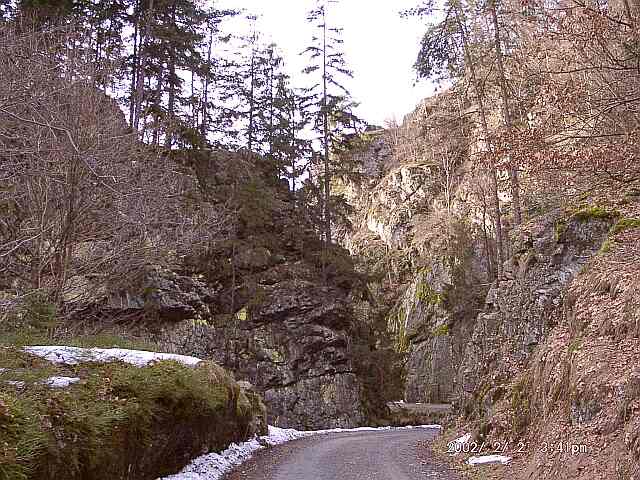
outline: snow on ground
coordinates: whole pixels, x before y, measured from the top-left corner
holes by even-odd
[[[469,443],[470,439],[471,441],[472,435],[469,433],[468,433],[464,435],[463,436],[456,439],[451,442],[452,443],[463,445]]]
[[[448,443],[448,448],[449,456],[455,456],[464,451],[467,444],[472,440],[472,436],[469,432],[461,437],[458,438]]]
[[[53,376],[48,378],[41,383],[43,383],[52,388],[65,388],[73,384],[80,382],[80,378],[75,377]]]
[[[51,388],[65,388],[73,384],[80,382],[80,378],[70,377],[53,376],[38,382]],[[26,383],[22,381],[6,381],[5,383],[13,386],[17,388],[25,388]]]
[[[93,348],[83,348],[64,346],[32,346],[23,348],[26,352],[40,357],[53,363],[71,365],[76,365],[80,363],[93,362],[104,363],[120,361],[139,367],[143,367],[155,361],[174,360],[187,366],[194,367],[199,364],[202,360],[194,357],[172,354],[114,348],[109,349]]]
[[[473,466],[486,464],[490,464],[499,463],[505,465],[511,462],[511,457],[504,456],[500,455],[489,455],[487,456],[473,456],[468,459],[467,463]]]
[[[344,433],[368,431],[377,431],[411,429],[441,429],[441,425],[425,425],[421,426],[375,428],[371,427],[363,427],[352,429],[335,429],[312,431],[299,431],[292,429],[283,429],[271,426],[268,427],[268,435],[253,439],[238,445],[234,443],[227,449],[220,453],[212,453],[196,458],[179,473],[159,480],[218,480],[235,468],[250,459],[256,451],[267,447],[283,444],[293,440],[314,435],[318,435],[334,433]]]

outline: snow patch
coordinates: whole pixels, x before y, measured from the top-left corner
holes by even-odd
[[[196,458],[179,473],[157,480],[218,480],[238,466],[250,459],[255,452],[268,446],[274,446],[286,443],[290,441],[305,437],[335,433],[344,433],[368,431],[404,430],[415,429],[442,429],[441,425],[425,425],[421,426],[397,427],[386,427],[382,428],[364,427],[349,429],[334,429],[311,431],[300,431],[292,429],[284,429],[272,426],[268,426],[268,435],[256,438],[240,444],[233,444],[221,453],[212,453]]]
[[[139,367],[143,367],[148,365],[153,362],[170,360],[178,362],[190,367],[195,367],[203,360],[193,357],[173,354],[115,348],[108,349],[94,348],[84,348],[64,346],[31,346],[23,348],[26,352],[37,356],[56,364],[75,365],[88,362],[107,363],[121,361]]]
[[[52,388],[65,388],[73,384],[80,382],[80,378],[74,377],[52,376],[41,382]]]
[[[461,437],[458,438],[452,441],[452,443],[460,444],[463,445],[467,444],[471,440],[472,436],[469,432]]]
[[[467,463],[473,466],[487,464],[492,464],[499,463],[505,465],[511,462],[511,457],[504,456],[500,455],[489,455],[487,456],[473,456],[468,459]]]
[[[73,384],[80,382],[80,378],[72,377],[53,376],[46,379],[39,381],[38,383],[45,385],[51,388],[65,388]],[[26,383],[22,381],[6,381],[5,383],[18,388],[25,388]]]
[[[449,442],[448,446],[449,456],[455,456],[463,451],[463,447],[471,441],[472,437],[471,433],[468,433],[450,442]]]

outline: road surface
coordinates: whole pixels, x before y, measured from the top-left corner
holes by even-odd
[[[437,434],[437,430],[419,429],[399,430],[330,434],[305,438],[283,445],[261,451],[249,462],[241,466],[229,476],[228,480],[428,480],[457,480],[457,477],[441,464],[437,464],[430,458],[426,446]]]

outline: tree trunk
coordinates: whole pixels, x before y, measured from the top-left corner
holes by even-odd
[[[484,95],[477,78],[475,66],[470,55],[466,31],[462,22],[460,8],[456,2],[454,5],[456,18],[463,42],[464,52],[476,94],[480,112],[481,124],[485,140],[491,163],[488,173],[491,181],[492,194],[495,211],[494,216],[494,221],[496,233],[496,279],[499,283],[502,275],[503,252],[502,235],[502,220],[500,206],[494,151],[491,143],[490,138],[484,103]]]
[[[169,63],[168,67],[169,71],[169,77],[168,81],[169,90],[167,110],[168,115],[165,124],[165,142],[164,146],[169,149],[172,147],[173,143],[175,128],[175,108],[176,86],[176,64],[175,51],[173,48],[169,48]],[[174,1],[172,5],[172,21],[175,25],[176,17],[176,2]]]
[[[330,192],[330,181],[329,154],[330,150],[329,145],[329,132],[327,104],[327,94],[328,90],[327,79],[327,37],[326,14],[323,9],[323,99],[322,103],[323,117],[323,135],[324,157],[324,192],[325,214],[325,240],[328,247],[332,240],[331,223]]]
[[[296,98],[295,93],[292,93],[289,116],[290,142],[290,149],[291,179],[291,185],[292,193],[295,194],[296,190],[296,120],[295,116],[296,110]],[[294,203],[294,209],[295,207],[295,201]]]
[[[248,138],[248,148],[251,153],[253,151],[254,135],[254,115],[255,101],[254,97],[255,93],[255,44],[256,38],[254,33],[252,40],[254,43],[252,49],[250,67],[250,83],[249,106],[249,115]]]
[[[210,79],[213,73],[211,64],[213,40],[214,36],[214,29],[212,26],[210,33],[207,55],[207,62],[208,70],[206,76],[205,74],[203,89],[202,114],[202,119],[200,129],[201,135],[206,138],[208,131],[208,98]]]
[[[140,58],[136,83],[136,99],[134,123],[134,128],[137,132],[139,128],[142,106],[142,100],[144,91],[145,71],[144,73],[147,61],[147,54],[146,50],[142,48],[144,43],[148,42],[150,37],[154,5],[154,0],[150,0],[149,7],[146,15],[144,35],[140,42],[140,52],[139,56]]]
[[[503,115],[506,128],[509,133],[512,129],[512,120],[509,102],[509,98],[503,60],[503,55],[500,34],[500,28],[497,15],[497,9],[496,2],[499,0],[491,0],[490,7],[494,29],[494,38],[497,64],[503,107]],[[512,164],[509,170],[510,174],[513,208],[514,224],[518,225],[522,223],[519,177],[517,166]]]
[[[133,127],[135,119],[136,86],[138,69],[139,68],[138,64],[139,58],[138,59],[139,39],[140,13],[140,0],[136,0],[135,7],[135,14],[136,18],[134,26],[133,41],[132,71],[131,78],[131,85],[129,105],[129,124]]]

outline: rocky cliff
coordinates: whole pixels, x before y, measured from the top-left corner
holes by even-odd
[[[354,208],[350,225],[341,230],[341,242],[368,269],[381,272],[371,290],[394,306],[387,319],[389,331],[406,360],[404,400],[418,402],[453,402],[459,416],[457,425],[488,444],[525,445],[520,452],[508,451],[515,459],[508,478],[638,479],[638,426],[632,417],[640,406],[635,365],[638,350],[637,275],[631,273],[640,262],[637,184],[620,185],[590,177],[574,177],[563,183],[532,171],[523,177],[525,222],[513,227],[506,174],[499,178],[506,244],[502,276],[496,281],[487,179],[468,162],[478,146],[450,143],[470,130],[463,122],[444,129],[442,120],[451,109],[453,91],[423,102],[398,128],[379,133],[354,157],[361,170],[336,182],[335,188]]]
[[[355,270],[348,253],[337,246],[324,251],[308,212],[297,201],[286,182],[281,182],[268,160],[249,155],[224,152],[172,152],[170,160],[187,174],[195,177],[201,195],[197,201],[228,209],[229,223],[202,249],[189,251],[172,265],[149,265],[136,283],[109,290],[90,287],[75,299],[76,311],[72,324],[92,318],[89,328],[100,331],[105,325],[126,324],[127,335],[136,332],[160,344],[164,350],[211,359],[234,372],[237,379],[249,382],[263,396],[269,412],[269,422],[275,426],[309,429],[359,426],[366,420],[362,400],[362,383],[356,374],[353,346],[368,342],[358,335],[352,302],[365,285]]]
[[[397,349],[405,353],[407,358],[404,399],[411,402],[449,402],[457,395],[455,381],[478,311],[482,306],[487,289],[489,264],[487,250],[493,247],[483,236],[482,210],[467,187],[469,179],[474,173],[465,171],[469,166],[465,159],[469,147],[461,140],[467,124],[457,113],[457,105],[453,96],[445,94],[422,103],[398,128],[377,133],[349,160],[357,165],[356,174],[343,176],[334,187],[354,209],[350,226],[340,230],[342,244],[370,270],[378,273],[378,282],[371,286],[382,301],[393,305],[387,320],[390,333],[395,337]],[[443,132],[445,126],[449,129],[447,139]]]

